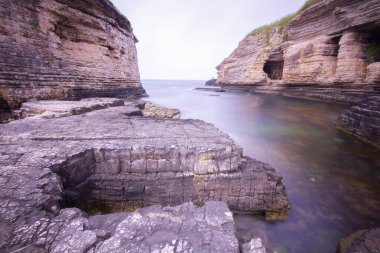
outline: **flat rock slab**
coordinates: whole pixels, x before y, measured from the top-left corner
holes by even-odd
[[[95,110],[104,109],[109,107],[125,105],[123,99],[111,98],[87,98],[76,101],[54,100],[43,100],[27,102],[23,103],[20,110],[20,114],[21,118],[23,118],[38,115],[43,118],[63,117],[73,115],[81,114]]]
[[[212,125],[199,120],[162,119],[138,116],[129,116],[140,109],[129,104],[67,117],[53,118],[30,117],[0,126],[0,199],[0,248],[7,249],[23,247],[30,244],[42,249],[51,249],[51,241],[38,240],[48,232],[41,225],[45,219],[47,223],[56,218],[68,207],[78,207],[91,213],[102,212],[128,211],[157,204],[172,206],[191,201],[198,205],[203,205],[209,201],[225,201],[233,210],[264,213],[273,218],[283,214],[288,210],[288,203],[281,177],[268,165],[243,156],[241,148],[233,143],[231,139]],[[83,232],[90,242],[95,241],[84,227],[77,224],[77,228],[70,229]],[[27,235],[23,236],[23,231],[28,231]]]

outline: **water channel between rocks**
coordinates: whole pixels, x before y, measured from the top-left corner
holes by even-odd
[[[239,236],[243,236],[257,229],[264,229],[275,252],[279,253],[318,252],[334,252],[339,239],[359,229],[380,227],[380,152],[375,148],[345,135],[334,128],[334,121],[347,106],[315,101],[268,95],[259,95],[239,93],[220,93],[194,90],[195,87],[202,87],[205,81],[143,80],[143,85],[150,97],[146,100],[165,106],[180,109],[184,119],[189,118],[201,119],[214,125],[231,136],[235,142],[244,149],[244,154],[270,164],[283,175],[291,207],[288,219],[284,221],[270,222],[259,216],[236,214],[235,220]]]

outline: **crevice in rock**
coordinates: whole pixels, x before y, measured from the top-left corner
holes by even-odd
[[[283,75],[284,61],[283,51],[279,51],[271,54],[268,59],[265,63],[263,69],[266,74],[267,72],[268,77],[273,80],[282,80]]]
[[[93,150],[91,149],[80,153],[68,158],[65,162],[51,168],[51,170],[59,175],[61,179],[63,188],[62,197],[60,202],[61,208],[72,207],[77,207],[83,210],[87,210],[87,196],[91,190],[90,181],[90,176],[94,174],[95,170],[95,159]]]

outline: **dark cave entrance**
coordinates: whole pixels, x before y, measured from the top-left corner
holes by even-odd
[[[331,56],[337,57],[339,53],[340,48],[340,44],[339,43],[342,37],[342,36],[343,35],[331,38],[330,43],[328,43],[333,45],[332,49]]]
[[[0,98],[0,123],[4,121],[4,122],[8,119],[12,117],[12,111],[9,105],[6,100],[1,97]]]
[[[380,27],[378,26],[373,28],[369,28],[365,31],[362,32],[366,35],[364,36],[364,41],[366,49],[366,52],[365,52],[367,60],[369,64],[376,62],[380,62]]]
[[[273,80],[282,80],[283,74],[284,62],[283,51],[279,51],[281,52],[277,52],[270,55],[268,59],[265,63],[263,69],[264,72],[267,73],[268,77]]]
[[[9,105],[6,100],[4,100],[1,96],[0,99],[0,113],[10,113],[11,111],[11,109]]]

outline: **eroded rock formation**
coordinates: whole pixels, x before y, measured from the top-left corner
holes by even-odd
[[[379,93],[380,75],[379,63],[380,33],[380,2],[376,0],[322,0],[297,15],[288,26],[276,26],[269,28],[264,32],[255,32],[242,40],[236,50],[217,67],[218,73],[217,83],[224,85],[245,85],[252,91],[284,94],[289,95],[310,97],[348,102],[353,98],[355,102],[366,97]]]
[[[378,147],[380,147],[380,97],[372,97],[368,100],[366,100],[350,108],[342,113],[339,117],[336,123],[337,127],[345,132],[349,133]]]
[[[256,213],[265,213],[269,219],[278,218],[287,212],[288,204],[281,178],[270,166],[243,156],[241,148],[234,144],[230,138],[211,125],[199,120],[160,119],[133,115],[141,115],[141,105],[133,103],[108,108],[77,115],[64,114],[53,118],[38,115],[0,125],[1,140],[0,151],[0,182],[2,186],[0,190],[1,205],[0,210],[0,248],[5,249],[16,249],[29,245],[39,248],[46,249],[69,247],[73,243],[64,241],[77,238],[76,233],[81,233],[88,242],[84,244],[87,250],[92,247],[102,238],[108,238],[112,235],[101,233],[97,236],[88,228],[86,218],[82,212],[63,208],[77,207],[90,213],[103,212],[128,211],[157,204],[171,206],[191,201],[198,205],[215,200],[226,202],[231,209]],[[55,225],[64,219],[59,216],[65,214],[75,214],[68,224]],[[113,216],[108,216],[103,223],[113,223]],[[65,102],[65,108],[77,108],[66,104],[84,102]],[[57,226],[57,229],[46,230],[46,226]],[[44,111],[53,111],[45,108],[53,105],[46,102]],[[178,242],[174,242],[167,247],[173,247]],[[118,219],[117,224],[125,224]],[[74,235],[66,240],[66,235]],[[53,230],[52,238],[48,233]],[[56,247],[54,242],[62,246]]]
[[[11,109],[19,107],[21,103],[33,99],[77,99],[87,97],[122,97],[145,94],[140,81],[135,44],[136,40],[129,21],[107,0],[32,0],[28,1],[20,0],[0,0],[0,105],[1,113],[6,113]]]

